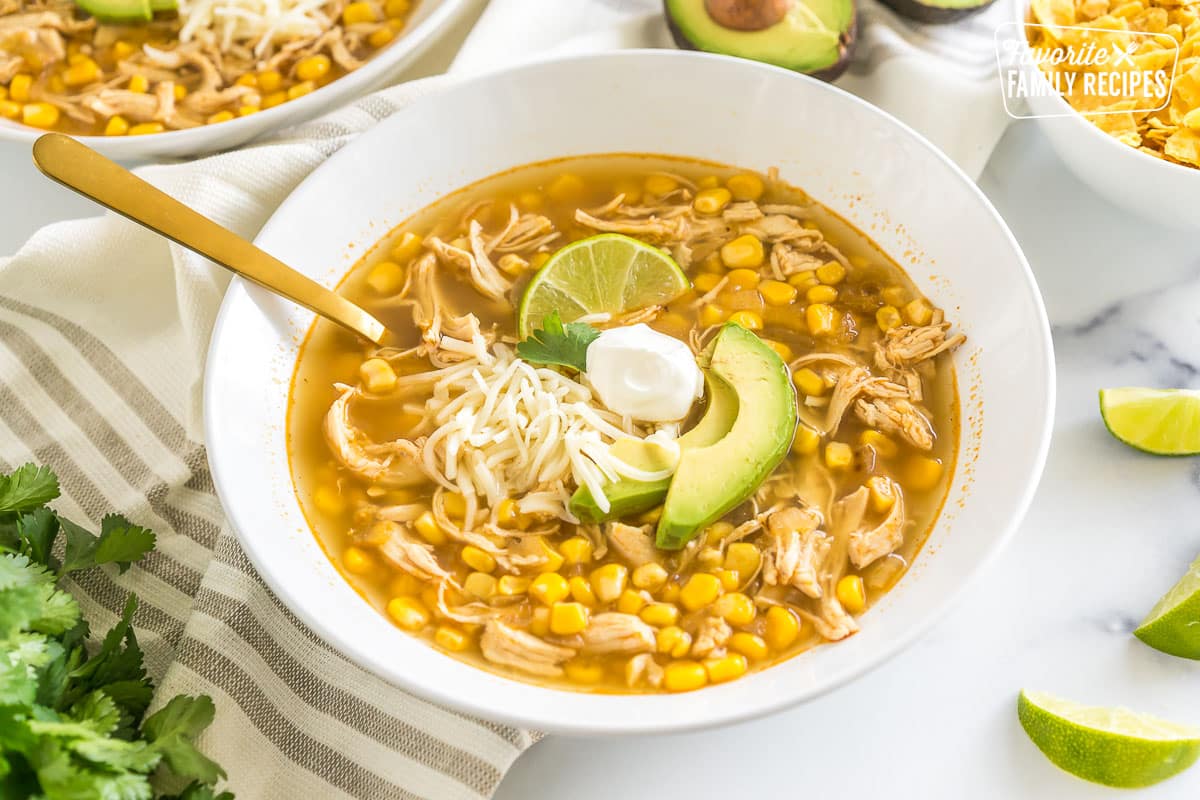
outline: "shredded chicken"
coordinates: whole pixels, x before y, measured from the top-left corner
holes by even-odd
[[[896,498],[886,518],[877,526],[871,529],[853,531],[849,536],[848,552],[851,563],[859,569],[892,552],[903,543],[905,518],[903,494],[899,486],[893,483],[892,490],[895,494]]]
[[[536,636],[513,628],[497,620],[490,620],[485,626],[480,642],[482,656],[493,663],[511,667],[535,675],[547,677],[559,677],[564,673],[560,665],[575,656],[576,651],[570,648],[552,644]]]
[[[772,514],[767,521],[767,543],[763,550],[762,565],[764,583],[768,585],[792,586],[806,595],[815,599],[822,597],[820,573],[833,541],[818,529],[820,519],[812,512],[796,507],[788,507]]]
[[[829,436],[835,435],[840,426],[845,413],[856,398],[863,394],[876,398],[891,400],[907,398],[907,389],[884,378],[872,376],[865,367],[855,366],[840,375],[831,394],[822,431]]]
[[[869,399],[859,399],[855,405],[856,414],[866,424],[882,431],[900,436],[915,447],[922,450],[930,450],[934,442],[933,428],[930,422],[912,402],[903,398],[874,397]]]
[[[964,342],[967,337],[960,333],[949,335],[950,323],[943,322],[920,327],[900,326],[888,331],[883,340],[876,344],[875,363],[880,369],[889,370],[914,366],[943,352],[951,350]]]
[[[384,443],[372,443],[350,420],[350,401],[360,394],[355,387],[338,384],[340,395],[331,406],[324,419],[324,432],[331,451],[342,465],[364,479],[385,486],[410,486],[424,482],[429,478],[421,467],[420,456],[424,440],[411,441],[400,439]]]
[[[643,685],[653,688],[660,688],[664,675],[664,670],[655,660],[653,655],[646,653],[633,656],[627,663],[625,670],[626,684],[631,688]]]
[[[454,267],[466,273],[472,284],[480,293],[494,300],[499,300],[503,298],[511,284],[488,259],[481,262],[474,253],[445,242],[438,237],[432,236],[425,240],[425,244],[433,251],[444,264]],[[475,231],[474,238],[478,240],[481,231]],[[473,223],[473,229],[479,223]]]
[[[655,546],[653,534],[646,528],[633,526],[617,521],[606,523],[605,533],[612,550],[631,566],[635,568],[644,564],[661,561],[661,554]]]
[[[430,581],[439,581],[449,579],[450,575],[438,562],[431,546],[417,540],[409,533],[407,528],[397,523],[382,523],[387,525],[390,532],[388,539],[379,547],[379,553],[390,565],[421,580]]]
[[[649,652],[653,650],[656,642],[654,629],[634,615],[614,612],[600,613],[592,617],[582,635],[584,652],[595,654],[621,653],[632,654]]]
[[[690,652],[692,657],[701,658],[711,655],[715,655],[717,651],[724,647],[731,637],[733,633],[732,629],[724,619],[718,616],[709,616],[702,621],[696,633]]]

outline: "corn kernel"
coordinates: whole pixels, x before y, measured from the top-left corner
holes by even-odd
[[[538,636],[545,636],[549,634],[549,629],[550,609],[546,607],[538,607],[533,609],[529,626],[529,632]]]
[[[277,70],[268,70],[257,73],[257,87],[264,92],[273,92],[277,91],[282,87],[283,77]]]
[[[67,87],[80,87],[99,80],[101,73],[100,69],[96,62],[88,57],[69,67],[63,71],[62,78]]]
[[[805,290],[819,285],[819,280],[816,276],[814,270],[804,270],[794,274],[788,278],[788,283],[799,290]]]
[[[720,324],[726,320],[728,313],[719,306],[710,304],[703,307],[700,312],[700,319],[701,325],[707,327]]]
[[[727,645],[729,649],[741,654],[752,660],[761,660],[767,657],[769,651],[766,643],[763,638],[757,635],[745,632],[738,632],[733,634]]]
[[[702,688],[707,684],[708,675],[703,665],[693,661],[674,661],[666,666],[664,670],[663,685],[668,691],[677,692],[690,691]]]
[[[390,27],[381,27],[368,35],[367,41],[370,46],[377,49],[381,48],[393,41],[397,32]],[[395,19],[390,22],[397,22]]]
[[[862,578],[857,575],[846,575],[839,580],[836,586],[836,595],[838,600],[848,613],[852,614],[861,612],[866,607],[866,597],[865,588]]]
[[[706,659],[703,663],[709,681],[715,684],[735,679],[745,674],[747,670],[747,661],[744,655],[737,653],[732,653],[722,657]]]
[[[348,3],[343,10],[342,15],[342,20],[345,25],[351,25],[363,23],[368,23],[377,21],[377,17],[374,9],[370,2],[360,1]]]
[[[646,605],[639,613],[641,620],[656,627],[665,627],[673,625],[678,621],[680,613],[679,608],[670,603],[654,602]]]
[[[653,195],[665,195],[677,189],[679,185],[677,180],[671,176],[660,174],[647,176],[643,184],[646,192]]]
[[[896,501],[895,485],[888,479],[881,476],[873,476],[865,482],[869,490],[870,505],[873,511],[880,513],[889,511],[894,505]]]
[[[570,635],[580,633],[586,628],[589,620],[589,611],[584,605],[578,602],[558,602],[551,607],[550,620],[550,631],[558,635]]]
[[[908,301],[908,293],[903,287],[897,286],[891,286],[883,289],[881,295],[884,303],[898,308],[904,306]]]
[[[571,596],[577,602],[589,607],[593,607],[597,605],[597,599],[592,587],[586,578],[579,576],[574,576],[568,580],[568,584]]]
[[[144,93],[148,91],[149,85],[149,80],[144,74],[138,73],[131,76],[127,88],[129,91],[137,93]]]
[[[775,351],[784,362],[790,361],[794,354],[791,348],[785,343],[770,339],[763,339],[762,342]]]
[[[119,115],[115,115],[107,121],[105,128],[105,136],[118,136],[125,135],[128,131],[130,127],[129,122]]]
[[[757,201],[762,195],[765,189],[763,181],[759,176],[747,173],[732,176],[726,181],[726,185],[730,191],[734,199],[738,201]]]
[[[745,626],[753,622],[757,615],[757,610],[752,600],[744,594],[737,592],[733,592],[720,597],[714,605],[714,610],[730,624],[738,626]]]
[[[868,429],[861,433],[859,439],[861,444],[871,448],[881,458],[890,459],[895,457],[898,453],[899,449],[897,444],[890,438],[886,435],[876,430]]]
[[[574,659],[563,664],[563,669],[567,679],[579,684],[596,684],[603,680],[604,674],[604,666],[597,662]]]
[[[576,536],[563,541],[559,546],[559,550],[566,564],[573,565],[584,564],[591,561],[593,553],[593,545],[586,537]]]
[[[793,381],[799,391],[806,395],[813,396],[820,396],[824,394],[827,388],[823,379],[813,370],[806,367],[795,371],[793,375]]]
[[[378,358],[372,358],[363,362],[359,368],[360,379],[368,392],[379,394],[390,392],[396,387],[397,377],[391,365],[385,360]]]
[[[720,594],[722,589],[719,579],[713,575],[705,573],[692,574],[680,592],[680,601],[687,610],[693,611],[703,607],[715,601]]]
[[[835,261],[831,261],[820,267],[815,270],[816,276],[822,283],[832,286],[839,284],[846,278],[846,271],[842,264]]]
[[[148,122],[134,125],[129,129],[129,135],[143,135],[154,134],[163,132],[165,128],[163,124],[158,122]]]
[[[444,625],[437,628],[434,638],[436,643],[443,648],[452,652],[461,652],[466,650],[470,645],[470,638],[468,634],[461,630]]]
[[[928,325],[932,318],[933,310],[930,304],[923,298],[918,298],[905,305],[902,312],[906,321],[913,325],[918,326]]]
[[[30,74],[20,73],[13,76],[9,83],[9,96],[11,100],[23,103],[30,100],[31,91],[33,79]]]
[[[545,563],[542,568],[545,572],[554,572],[558,570],[563,566],[564,562],[563,558],[559,552],[545,541],[543,537],[537,537],[537,542],[540,546],[541,554],[545,558]]]
[[[794,301],[798,293],[797,288],[783,281],[771,280],[761,281],[758,289],[764,301],[768,305],[779,307],[789,305]]]
[[[810,455],[816,452],[819,447],[821,440],[821,435],[813,429],[802,423],[798,423],[793,440],[792,449],[797,453],[801,455]]]
[[[404,17],[411,9],[411,0],[387,0],[384,8],[386,16],[390,19],[398,19]]]
[[[545,572],[534,578],[529,587],[528,594],[546,605],[551,606],[567,597],[570,591],[567,580],[562,576],[554,572]]]
[[[456,492],[448,492],[443,495],[443,504],[445,512],[451,519],[461,520],[465,518],[467,506],[464,496]]]
[[[365,280],[372,290],[381,295],[393,295],[403,287],[405,280],[405,275],[402,267],[391,261],[382,261],[371,268]]]
[[[181,100],[185,98],[188,92],[187,87],[179,83],[175,83],[172,89],[172,92],[175,100]]]
[[[811,303],[831,303],[837,299],[838,295],[838,290],[833,287],[822,284],[809,288],[806,292],[806,299]]]
[[[628,569],[622,564],[611,563],[599,567],[591,573],[591,584],[597,598],[602,602],[606,603],[615,601],[621,594],[625,590],[628,578]]]
[[[463,583],[463,589],[469,594],[479,599],[486,600],[496,593],[497,589],[497,580],[491,575],[484,572],[475,571],[469,574]]]
[[[112,44],[111,50],[114,60],[122,60],[127,58],[135,52],[137,48],[128,42],[123,40],[118,40]]]
[[[813,303],[807,307],[805,317],[809,330],[814,335],[828,335],[834,332],[836,313],[833,307],[824,303]]]
[[[15,119],[21,115],[22,109],[22,104],[11,100],[0,100],[0,116],[10,119]]]
[[[462,561],[473,569],[483,573],[491,573],[496,567],[496,560],[492,555],[481,549],[472,545],[468,545],[462,548],[461,555]]]
[[[656,636],[656,646],[657,652],[679,658],[687,654],[691,648],[692,636],[677,626],[670,626],[661,629]]]
[[[906,465],[904,470],[905,484],[912,489],[919,491],[925,491],[932,490],[940,483],[944,469],[941,461],[923,456],[913,456]]]
[[[425,627],[430,621],[431,615],[420,599],[408,596],[391,598],[386,607],[387,613],[399,627],[409,631],[418,631]]]
[[[742,268],[758,268],[764,262],[764,252],[762,242],[752,235],[746,234],[736,238],[722,246],[720,250],[721,258],[726,267],[731,269]]]
[[[729,322],[737,324],[748,330],[756,332],[762,330],[764,322],[761,315],[752,311],[738,311],[730,315]]]
[[[437,545],[444,543],[447,540],[445,534],[437,523],[432,513],[427,510],[418,517],[413,524],[414,528],[421,537],[430,544]]]
[[[343,554],[343,564],[347,572],[358,575],[364,574],[372,570],[375,566],[375,562],[369,554],[360,548],[353,546],[346,548]]]
[[[562,173],[554,178],[546,187],[545,191],[547,196],[553,201],[563,203],[573,202],[579,200],[585,192],[587,186],[581,177],[572,173]]]
[[[288,100],[293,100],[310,93],[317,87],[314,81],[303,81],[288,88],[286,95]]]
[[[223,110],[209,116],[206,121],[206,124],[216,124],[234,119],[234,113],[228,110]]]
[[[550,257],[550,253],[542,251],[534,254],[530,260],[530,269],[536,271],[546,264]]]
[[[732,292],[758,288],[760,281],[760,276],[755,270],[743,268],[731,269],[727,274],[728,282],[726,286],[727,291]]]
[[[886,305],[881,307],[876,311],[875,318],[878,326],[883,332],[887,332],[901,325],[903,321],[900,312],[894,306]]]
[[[331,486],[320,486],[315,491],[313,497],[314,503],[318,509],[324,513],[332,515],[341,515],[346,509],[346,503],[337,489]]]
[[[777,651],[783,651],[797,640],[800,630],[800,621],[794,613],[788,609],[778,606],[773,606],[766,611],[766,624],[764,634],[765,640],[771,648]]]
[[[517,501],[511,498],[505,498],[499,505],[497,509],[497,522],[501,527],[511,528],[516,526],[520,513]]]
[[[693,206],[700,214],[714,215],[719,213],[728,205],[732,198],[731,192],[725,188],[708,188],[698,193],[693,200]]]
[[[705,569],[711,569],[718,566],[721,562],[722,556],[719,550],[714,547],[705,547],[696,555],[696,564]],[[706,534],[706,539],[710,541],[715,541],[720,538],[715,535],[711,535]]]
[[[716,188],[721,185],[720,179],[714,175],[708,175],[696,181],[696,187],[700,190],[706,190]]]
[[[664,585],[669,576],[666,570],[658,563],[651,562],[639,566],[633,570],[631,578],[632,583],[636,588],[653,591]]]
[[[834,470],[838,470],[849,469],[853,463],[853,450],[848,444],[841,442],[831,442],[826,445],[825,452],[825,462],[827,467]]]
[[[662,587],[658,594],[659,599],[663,601],[672,603],[678,601],[682,588],[679,583],[669,582]]]
[[[616,608],[618,612],[627,614],[638,615],[647,604],[646,598],[641,592],[630,589],[626,589],[621,594],[617,601]]]
[[[8,98],[8,90],[6,86],[0,84],[0,101],[7,100]]]
[[[238,114],[239,117],[245,117],[257,113],[261,110],[259,106],[251,105],[243,105],[239,107]]]
[[[258,77],[255,73],[244,73],[237,78],[234,85],[252,88],[258,88],[259,84]]]
[[[55,125],[61,116],[58,108],[50,103],[37,102],[35,103],[27,103],[22,109],[22,121],[25,125],[42,128],[49,128]]]
[[[315,81],[325,77],[331,71],[332,63],[328,55],[316,54],[300,59],[295,66],[295,73],[297,78],[302,81]]]
[[[747,542],[734,542],[727,547],[723,564],[725,569],[736,572],[739,576],[748,577],[755,574],[758,570],[761,558],[758,548]]]
[[[262,99],[262,108],[267,109],[275,107],[282,104],[287,101],[288,97],[287,92],[282,90],[266,94]]]
[[[693,281],[693,286],[697,291],[706,293],[714,289],[721,279],[720,275],[716,273],[700,273]]]
[[[526,593],[530,587],[531,581],[529,578],[510,575],[504,575],[499,580],[497,584],[497,591],[499,595],[510,597]]]

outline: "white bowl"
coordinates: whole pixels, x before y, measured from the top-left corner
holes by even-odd
[[[1195,199],[1200,196],[1200,169],[1187,167],[1149,155],[1114,139],[1072,108],[1067,101],[1051,89],[1046,76],[1034,65],[1024,69],[1033,81],[1042,85],[1044,93],[1033,92],[1027,102],[1054,150],[1082,182],[1113,204],[1130,212],[1139,218],[1186,230],[1200,230],[1200,213]],[[1023,1],[1014,4],[1019,25],[1026,21],[1030,4]],[[1020,36],[1025,54],[1030,50],[1027,38]]]
[[[332,286],[374,242],[413,213],[454,189],[511,167],[553,157],[606,152],[660,153],[699,157],[761,170],[778,165],[782,175],[871,235],[964,330],[970,339],[956,356],[963,415],[961,455],[944,513],[910,573],[865,616],[861,633],[840,644],[824,646],[740,680],[685,695],[619,696],[568,692],[508,679],[454,660],[399,631],[339,577],[306,524],[291,487],[285,437],[287,395],[298,346],[313,315],[248,284],[235,281],[225,299],[212,341],[205,387],[206,434],[217,490],[248,554],[271,588],[314,631],[351,659],[399,686],[469,713],[557,732],[604,734],[691,729],[753,717],[817,696],[883,662],[925,630],[1007,540],[1022,517],[1041,473],[1049,439],[1054,394],[1053,359],[1047,318],[1030,269],[1007,227],[972,181],[926,140],[869,104],[822,82],[752,62],[708,55],[665,51],[631,51],[531,64],[462,82],[386,120],[317,169],[276,212],[257,240],[263,249]],[[500,121],[481,140],[479,120]]]
[[[261,135],[310,119],[391,83],[454,21],[470,0],[421,0],[414,9],[404,32],[362,67],[309,94],[255,114],[212,125],[148,135],[115,137],[81,136],[76,138],[90,147],[116,160],[139,161],[155,158],[187,158],[233,148]],[[0,117],[0,139],[30,144],[46,131],[22,125]]]

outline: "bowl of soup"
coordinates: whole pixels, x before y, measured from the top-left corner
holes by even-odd
[[[708,55],[652,51],[557,59],[463,82],[378,125],[302,184],[259,235],[260,246],[372,311],[390,330],[382,344],[371,344],[247,284],[233,283],[215,329],[205,386],[206,431],[217,490],[244,547],[270,587],[311,628],[349,658],[401,687],[469,713],[555,731],[594,734],[680,730],[746,719],[814,697],[876,666],[928,628],[1015,530],[1042,472],[1053,409],[1053,362],[1047,321],[1032,275],[1010,232],[975,185],[929,143],[877,109],[828,85],[762,65]],[[479,120],[505,120],[481,139]]]

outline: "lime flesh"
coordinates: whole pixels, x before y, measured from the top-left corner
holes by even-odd
[[[1181,657],[1200,660],[1200,557],[1192,563],[1187,574],[1164,596],[1158,601],[1145,620],[1133,633],[1149,646],[1166,653]]]
[[[1101,415],[1110,433],[1120,441],[1145,452],[1162,455],[1194,455],[1200,453],[1200,392],[1177,389],[1162,390],[1126,387],[1101,390],[1099,396]]]
[[[564,322],[571,322],[587,315],[607,313],[616,316],[654,305],[664,305],[684,292],[691,286],[686,276],[674,260],[660,249],[621,234],[600,234],[567,245],[554,254],[533,278],[523,294],[518,311],[518,333],[524,339],[552,312],[557,311]]]
[[[1106,708],[1085,706],[1040,692],[1022,691],[1018,703],[1018,715],[1023,728],[1037,747],[1057,766],[1083,779],[1111,787],[1130,788],[1149,786],[1182,772],[1200,758],[1200,729],[1179,725],[1121,708]]]

